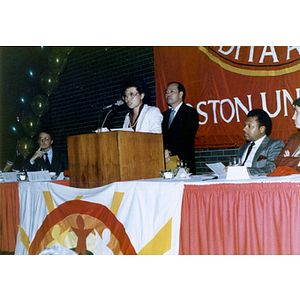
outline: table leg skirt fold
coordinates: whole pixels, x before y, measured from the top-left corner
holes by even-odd
[[[267,255],[278,254],[300,254],[300,184],[290,183],[276,183],[229,184],[217,185],[186,185],[183,192],[181,227],[180,236],[179,254],[228,255],[250,255],[263,254]]]

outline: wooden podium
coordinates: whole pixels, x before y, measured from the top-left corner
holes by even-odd
[[[80,188],[93,188],[120,181],[156,178],[160,177],[159,170],[165,169],[163,142],[162,134],[121,131],[109,131],[111,132],[95,133],[71,136],[67,137],[68,154],[70,181],[70,186]]]

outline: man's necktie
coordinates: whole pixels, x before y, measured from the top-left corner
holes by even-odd
[[[49,170],[50,168],[50,162],[48,157],[48,153],[45,153],[45,160],[46,164],[48,167]]]
[[[249,145],[248,150],[245,158],[243,163],[242,164],[243,167],[245,163],[246,162],[249,155],[252,149],[255,144],[254,142],[251,142],[250,147]]]
[[[168,128],[170,128],[172,122],[175,116],[175,110],[172,109],[170,115],[169,119]]]

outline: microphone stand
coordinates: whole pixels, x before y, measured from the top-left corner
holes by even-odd
[[[122,100],[118,100],[117,102],[109,106],[111,107],[107,113],[101,126],[101,128],[100,125],[100,116],[101,110],[99,113],[99,117],[98,126],[97,131],[99,127],[100,127],[100,131],[101,133],[104,126],[104,124],[109,114],[113,111],[114,107],[123,105],[124,103],[124,101]],[[108,108],[107,106],[103,108],[101,109],[104,109]]]
[[[105,117],[103,122],[102,123],[101,127],[100,128],[100,132],[102,132],[103,127],[108,116],[111,112],[112,110],[113,112],[113,108],[111,108],[107,113]],[[100,120],[99,118],[98,129],[100,125]]]

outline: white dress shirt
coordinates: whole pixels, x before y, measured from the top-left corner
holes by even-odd
[[[175,112],[174,119],[180,107],[182,106],[183,102],[182,102],[176,106],[175,109],[173,109]]]
[[[252,149],[244,165],[244,166],[249,167],[253,166],[252,165],[252,162],[254,157],[257,150],[260,146],[266,136],[265,134],[263,137],[253,142],[255,143],[255,144]],[[251,143],[250,141],[249,144],[249,145],[245,150],[242,157],[241,161],[243,162],[245,158],[249,147],[250,147]]]

